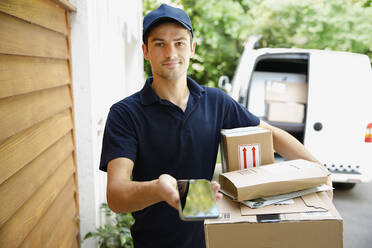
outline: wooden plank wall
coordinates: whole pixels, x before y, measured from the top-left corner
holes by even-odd
[[[0,200],[0,247],[80,247],[76,165],[74,151],[74,130],[73,126],[70,47],[69,12],[76,10],[67,0],[0,0]]]

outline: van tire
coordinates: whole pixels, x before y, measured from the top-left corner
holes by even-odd
[[[338,190],[350,190],[354,188],[356,184],[357,183],[333,183],[333,187]]]

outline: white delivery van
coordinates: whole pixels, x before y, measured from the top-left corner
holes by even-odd
[[[268,48],[254,49],[251,43],[247,43],[233,79],[232,83],[220,81],[220,87],[225,88],[232,97],[262,119],[270,124],[286,130],[303,143],[307,149],[321,161],[332,173],[332,182],[346,183],[350,188],[357,183],[371,181],[372,165],[372,76],[371,63],[367,55],[344,52],[321,50]],[[305,100],[290,98],[290,94],[296,96],[305,94]],[[284,95],[284,99],[275,98],[275,92]],[[291,88],[287,86],[294,86],[295,92],[286,92]],[[280,161],[280,156],[276,156]]]

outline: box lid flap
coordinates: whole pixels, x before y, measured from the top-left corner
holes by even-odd
[[[251,134],[260,133],[271,132],[270,130],[263,128],[255,126],[251,127],[245,127],[229,129],[225,129],[221,130],[221,134],[228,137],[239,136],[247,135]]]

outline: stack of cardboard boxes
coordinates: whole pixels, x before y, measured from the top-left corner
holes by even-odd
[[[295,82],[273,81],[270,80],[266,81],[265,100],[267,107],[267,120],[275,122],[299,123],[303,122],[305,111],[305,105],[307,102],[307,84],[304,82]]]
[[[244,128],[222,131],[221,146],[221,152],[223,168],[223,173],[219,175],[222,192],[226,195],[218,204],[220,213],[220,218],[205,221],[205,230],[206,246],[211,248],[240,247],[271,247],[280,248],[315,247],[319,248],[343,247],[343,222],[341,217],[325,192],[311,193],[292,199],[292,202],[288,202],[277,205],[270,205],[258,208],[250,208],[243,204],[244,201],[303,189],[325,183],[329,174],[327,170],[318,164],[303,160],[296,160],[274,163],[271,131],[254,128]]]

